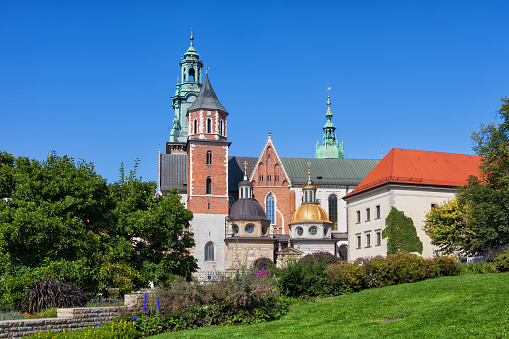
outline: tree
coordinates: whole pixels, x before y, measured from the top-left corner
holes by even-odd
[[[82,284],[89,294],[95,294],[109,287],[119,287],[123,293],[148,286],[149,282],[168,283],[177,274],[189,279],[197,267],[195,260],[188,251],[194,244],[192,236],[188,231],[192,213],[184,208],[177,191],[155,199],[155,183],[142,181],[136,177],[136,169],[127,177],[122,176],[118,182],[108,185],[104,179],[94,171],[93,164],[81,160],[75,163],[73,159],[66,156],[58,156],[53,152],[42,162],[21,157],[15,159],[7,153],[0,153],[0,183],[4,192],[13,199],[10,204],[0,203],[0,297],[0,308],[10,308],[20,301],[29,288],[39,281],[51,278],[68,279]]]
[[[153,182],[142,182],[140,178],[136,178],[137,161],[133,172],[132,170],[129,176],[125,177],[123,167],[121,167],[121,179],[109,186],[111,196],[116,206],[113,213],[117,227],[117,238],[127,240],[133,250],[129,258],[123,258],[141,273],[141,283],[146,284],[150,281],[163,284],[169,283],[174,275],[184,276],[190,281],[192,273],[196,271],[197,267],[195,258],[189,254],[188,249],[194,246],[194,240],[189,230],[189,223],[192,218],[192,212],[186,210],[180,201],[180,196],[178,190],[173,190],[170,194],[157,198],[153,195],[157,185]]]
[[[386,228],[382,232],[382,238],[388,238],[387,247],[387,254],[394,254],[398,252],[418,252],[422,255],[423,245],[418,236],[412,219],[406,216],[403,212],[398,210],[393,206],[385,221]]]
[[[466,206],[458,204],[457,199],[451,199],[431,209],[425,216],[425,224],[423,227],[424,232],[431,238],[431,243],[439,248],[437,252],[444,255],[448,255],[457,251],[462,252],[468,237],[466,237],[466,215],[465,217]]]
[[[480,131],[472,133],[473,149],[481,158],[479,176],[470,175],[466,185],[458,187],[456,202],[444,205],[428,214],[426,218],[425,232],[432,238],[432,243],[438,245],[443,253],[449,253],[459,251],[467,255],[478,255],[487,250],[509,244],[509,98],[501,98],[502,105],[498,112],[502,122],[498,125],[491,123],[486,126],[481,124]]]

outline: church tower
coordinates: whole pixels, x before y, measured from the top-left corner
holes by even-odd
[[[202,73],[203,63],[194,47],[194,37],[191,31],[190,41],[191,40],[190,46],[181,59],[180,64],[181,72],[181,76],[177,81],[175,96],[172,97],[172,107],[175,111],[175,115],[173,121],[173,127],[170,133],[170,141],[167,145],[167,153],[176,153],[184,151],[188,136],[188,118],[187,114],[188,110],[199,94],[202,84]]]
[[[344,159],[344,155],[343,142],[340,144],[338,144],[338,140],[335,131],[335,127],[331,120],[333,116],[331,112],[330,105],[331,105],[330,96],[328,96],[327,104],[328,108],[325,116],[327,121],[323,128],[323,137],[322,139],[323,143],[320,147],[317,140],[315,158],[335,158]]]
[[[198,265],[201,271],[223,270],[225,266],[225,220],[228,215],[229,207],[228,182],[228,150],[230,143],[227,139],[227,126],[226,122],[228,113],[219,101],[206,74],[202,88],[198,96],[188,110],[187,169],[187,187],[188,191],[187,208],[193,212],[194,217],[191,223],[194,234],[196,245],[194,255],[198,260]]]

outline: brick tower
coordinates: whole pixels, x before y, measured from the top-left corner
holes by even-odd
[[[228,215],[229,210],[228,199],[228,150],[230,143],[227,139],[227,128],[226,121],[228,113],[219,101],[206,74],[206,76],[199,95],[188,110],[188,122],[187,157],[188,167],[187,183],[188,191],[187,208],[193,212],[192,230],[194,234],[196,245],[194,253],[201,271],[223,270],[225,265],[225,219]]]

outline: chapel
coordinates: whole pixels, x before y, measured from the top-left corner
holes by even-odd
[[[194,46],[194,36],[191,35],[189,47],[180,60],[180,72],[171,106],[173,110],[172,127],[164,152],[158,151],[158,194],[164,194],[175,188],[180,191],[182,202],[194,215],[191,226],[196,244],[192,251],[198,262],[199,273],[203,279],[213,278],[217,273],[243,265],[250,265],[257,257],[267,257],[276,262],[288,253],[299,256],[316,251],[328,251],[342,260],[348,260],[348,227],[346,202],[340,198],[354,190],[378,163],[379,159],[344,159],[343,142],[338,142],[332,114],[330,96],[326,103],[326,122],[323,130],[322,145],[316,144],[315,158],[290,158],[280,156],[269,132],[258,157],[229,155],[229,146],[234,140],[228,140],[228,112],[216,95],[207,72],[203,73],[203,62]],[[316,219],[305,217],[304,210],[320,211]]]

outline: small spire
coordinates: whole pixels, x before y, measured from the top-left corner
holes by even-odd
[[[207,75],[210,68],[207,66],[206,69],[206,73]]]
[[[177,79],[177,84],[181,83],[180,82],[180,79],[178,77]]]
[[[271,134],[271,131],[269,129],[268,131],[268,135],[270,138]]]
[[[193,29],[191,26],[191,34],[190,38],[191,42],[191,46],[193,46],[194,35],[193,34]]]
[[[308,168],[308,184],[311,185],[311,184],[310,173],[311,175],[310,168],[311,162],[309,161],[307,162]]]
[[[247,163],[248,165],[247,161],[244,161],[244,176],[246,180],[247,177]]]

